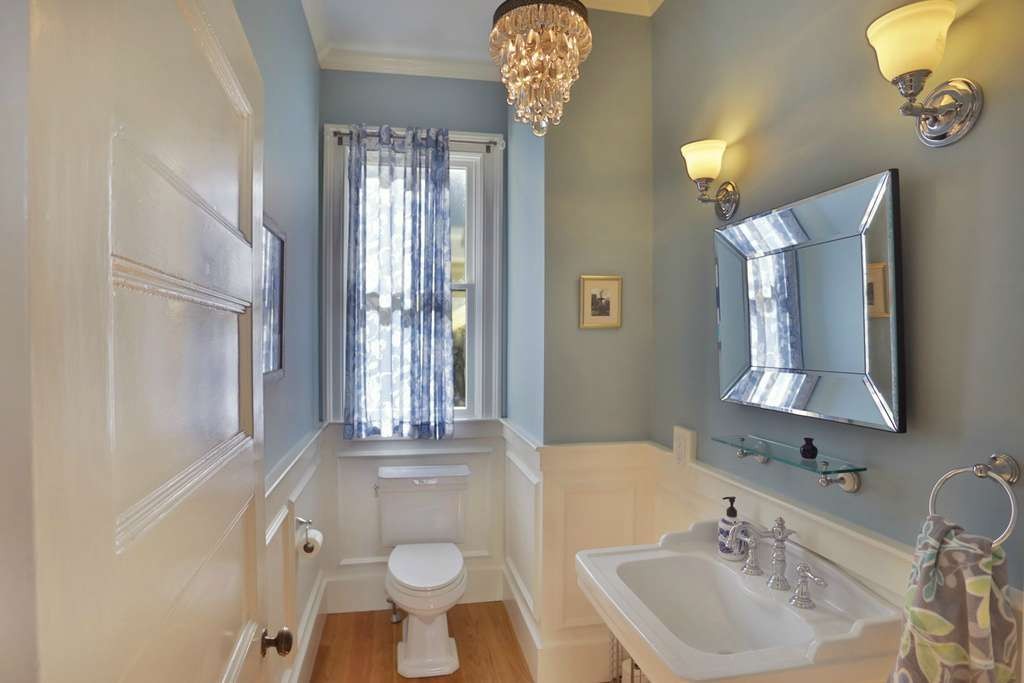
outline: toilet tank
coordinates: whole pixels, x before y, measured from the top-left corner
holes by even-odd
[[[468,487],[470,468],[466,465],[445,465],[441,466],[408,466],[382,467],[378,469],[377,491],[382,545],[387,546],[417,543],[462,542],[465,492]]]

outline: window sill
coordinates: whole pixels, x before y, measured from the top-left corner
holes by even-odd
[[[360,444],[394,443],[398,444],[431,443],[435,444],[467,439],[490,438],[503,438],[503,425],[501,419],[497,418],[455,417],[455,429],[452,438],[438,441],[405,437],[373,437],[348,441],[342,440],[342,444],[351,444],[354,449]]]

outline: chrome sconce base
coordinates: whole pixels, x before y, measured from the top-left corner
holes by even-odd
[[[917,130],[920,141],[927,146],[933,148],[948,146],[960,140],[972,129],[980,116],[984,100],[981,88],[975,82],[962,78],[953,78],[939,85],[919,104],[917,98],[923,90],[925,82],[931,73],[928,69],[906,73],[896,77],[892,82],[907,101],[900,108],[900,114],[918,118]]]
[[[698,201],[705,203],[714,203],[717,217],[724,222],[732,219],[738,209],[740,201],[740,194],[735,184],[730,181],[723,182],[719,187],[714,197],[709,196],[709,192],[712,179],[708,178],[701,178],[694,181],[699,192]]]

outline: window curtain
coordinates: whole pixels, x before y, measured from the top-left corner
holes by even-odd
[[[364,126],[352,130],[347,165],[348,187],[344,421],[344,437],[354,439],[379,436],[427,439],[449,438],[454,429],[450,219],[449,214],[449,138],[447,129],[409,129],[401,136],[385,125],[375,135]]]

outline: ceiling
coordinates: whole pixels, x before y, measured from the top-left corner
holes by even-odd
[[[494,10],[500,1],[494,0],[301,0],[322,68],[489,80],[497,80],[497,73],[488,56],[488,38]],[[663,0],[583,0],[589,8],[649,16],[660,6]]]

